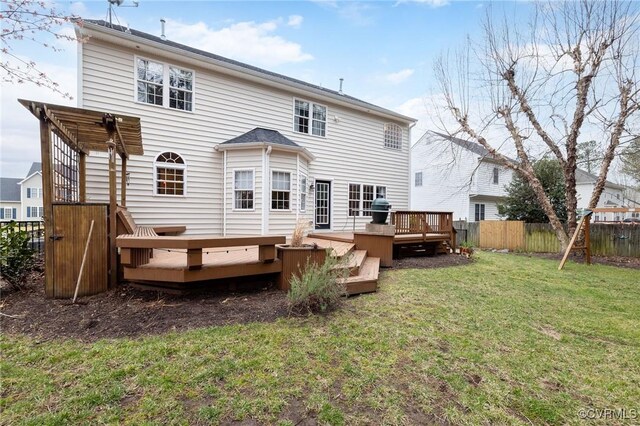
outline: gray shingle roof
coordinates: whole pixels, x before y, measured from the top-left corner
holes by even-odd
[[[483,157],[490,156],[488,150],[481,145],[477,143],[470,141],[465,140],[447,135],[434,131],[430,131],[430,132],[443,138],[462,147],[471,151]]]
[[[222,143],[221,145],[241,144],[248,143],[268,143],[300,148],[300,146],[277,131],[263,128],[255,128],[255,129]]]
[[[42,163],[40,162],[33,162],[28,173],[27,173],[26,177],[28,177],[37,172],[41,172],[42,170]]]
[[[280,74],[224,57],[202,50],[168,40],[140,31],[118,25],[111,25],[107,22],[103,20],[97,20],[85,19],[81,23],[88,23],[128,34],[171,47],[194,53],[201,56],[262,74],[266,76],[272,77],[305,86],[309,88],[321,91],[334,96],[338,96],[353,103],[361,104],[363,106],[368,106],[380,111],[415,122],[416,120],[395,112],[331,89],[326,88]]]
[[[20,202],[21,199],[20,194],[20,187],[19,182],[23,179],[17,178],[10,178],[0,177],[0,201],[11,201]]]

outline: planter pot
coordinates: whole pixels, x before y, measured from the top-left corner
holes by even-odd
[[[316,246],[304,246],[300,247],[278,246],[277,251],[277,255],[282,265],[282,271],[278,280],[278,288],[287,292],[290,288],[290,281],[294,275],[299,277],[303,273],[307,263],[312,264],[320,264],[324,263],[327,255],[327,250]]]

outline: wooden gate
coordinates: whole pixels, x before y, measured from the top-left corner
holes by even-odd
[[[82,296],[95,294],[106,291],[108,287],[109,253],[107,220],[108,206],[103,204],[53,204],[53,232],[47,244],[52,244],[53,259],[52,268],[47,268],[46,293],[49,297],[62,298],[68,298],[73,297],[91,223],[94,219],[94,224],[78,294]]]
[[[481,221],[479,235],[480,248],[508,249],[511,251],[525,249],[524,230],[524,221]]]

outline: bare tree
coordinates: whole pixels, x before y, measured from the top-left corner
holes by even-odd
[[[22,57],[16,54],[14,50],[15,43],[29,41],[50,49],[54,51],[60,50],[56,45],[42,40],[42,35],[51,35],[57,40],[76,41],[74,36],[58,32],[60,26],[78,19],[78,17],[65,14],[50,6],[50,2],[30,0],[0,0],[0,40],[2,56],[0,67],[2,71],[2,82],[21,84],[27,82],[51,89],[67,98],[71,99],[71,94],[63,91],[53,78],[38,68],[36,62],[31,59]]]
[[[630,126],[636,125],[640,106],[639,64],[640,42],[638,5],[630,2],[580,0],[562,2],[536,3],[527,25],[520,25],[512,19],[494,20],[489,10],[483,24],[484,39],[478,42],[468,41],[463,50],[453,54],[443,54],[435,63],[434,70],[445,105],[440,111],[444,130],[451,135],[465,137],[482,145],[502,164],[523,176],[534,191],[562,246],[566,248],[569,238],[533,170],[533,161],[548,153],[558,159],[564,171],[569,231],[570,235],[576,227],[577,201],[576,183],[577,149],[581,133],[596,134],[603,147],[602,162],[589,207],[595,207],[602,193],[608,172],[621,141],[633,131]],[[516,162],[507,155],[516,155]]]

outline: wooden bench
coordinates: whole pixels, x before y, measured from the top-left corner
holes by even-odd
[[[121,263],[125,266],[134,268],[149,263],[149,249],[182,250],[187,256],[186,269],[191,270],[202,269],[203,249],[215,248],[249,246],[258,246],[259,260],[264,263],[273,263],[277,256],[276,244],[286,244],[286,238],[282,236],[251,236],[229,237],[203,236],[140,236],[124,234],[117,237],[116,244],[120,249],[121,255]]]
[[[142,227],[137,225],[129,211],[124,207],[118,206],[117,211],[117,235],[131,234],[135,235],[138,228],[151,228],[156,234],[161,235],[172,234],[172,235],[184,233],[187,227],[183,225],[168,225],[160,226]]]

